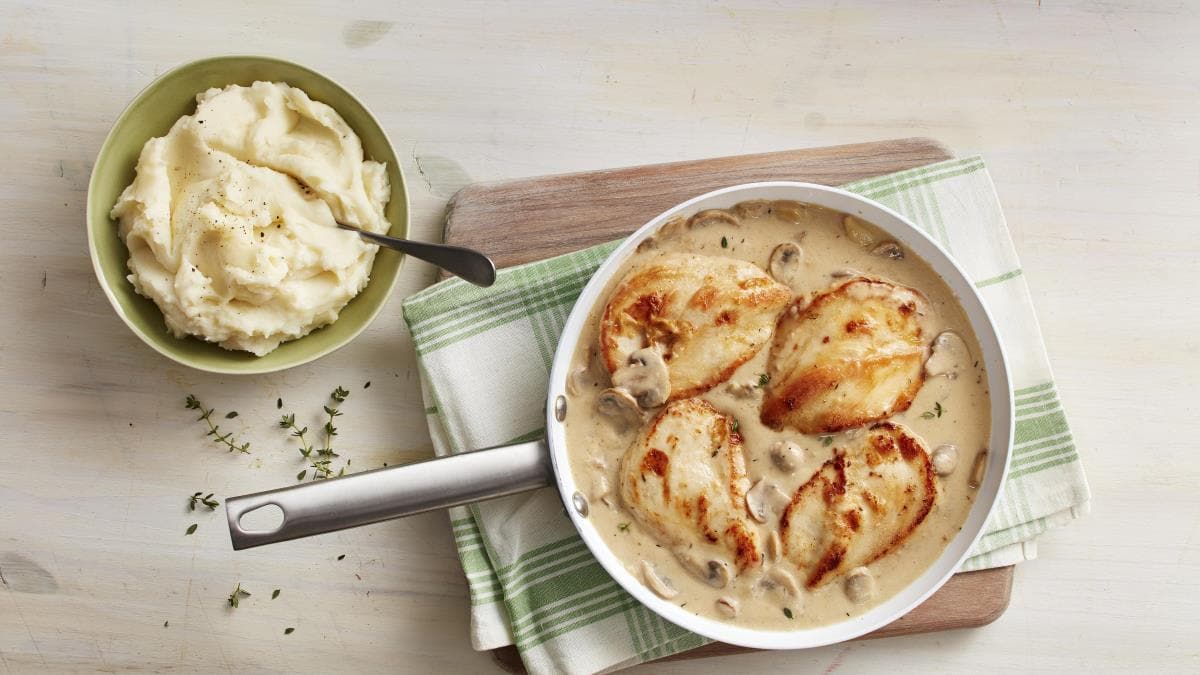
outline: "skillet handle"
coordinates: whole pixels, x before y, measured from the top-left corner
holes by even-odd
[[[475,451],[394,467],[390,467],[227,499],[225,505],[233,547],[237,550],[356,527],[381,521],[527,491],[553,484],[554,475],[546,440],[542,440]],[[283,522],[271,530],[247,530],[239,523],[244,515],[267,505],[274,505],[283,511]]]

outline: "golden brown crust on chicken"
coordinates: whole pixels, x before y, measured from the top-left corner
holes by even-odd
[[[805,585],[812,590],[856,567],[870,564],[902,545],[932,510],[937,500],[936,477],[927,450],[921,440],[903,426],[885,422],[874,426],[851,448],[838,450],[795,494],[781,518],[780,533],[785,557],[807,574]]]
[[[712,552],[719,558],[729,557],[740,571],[757,566],[762,557],[756,532],[747,522],[744,502],[747,483],[741,437],[733,429],[733,421],[703,400],[691,398],[668,404],[647,426],[623,458],[619,476],[622,499],[637,520],[668,547],[689,549],[698,544],[697,554]]]
[[[599,343],[604,362],[610,374],[625,364],[634,351],[652,345],[661,351],[670,371],[671,401],[698,395],[729,378],[738,367],[754,356],[768,342],[777,316],[792,297],[791,291],[751,263],[728,258],[685,254],[668,254],[634,269],[623,279],[610,298],[601,318]]]
[[[790,427],[807,434],[831,433],[877,421],[908,408],[924,381],[923,364],[928,355],[931,337],[924,324],[929,314],[928,303],[918,291],[885,281],[859,277],[848,281],[803,305],[799,301],[778,319],[768,362],[769,381],[766,385],[760,421],[773,428]]]

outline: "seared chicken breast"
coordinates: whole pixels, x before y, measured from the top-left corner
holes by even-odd
[[[720,582],[721,566],[731,560],[739,571],[760,565],[762,557],[757,534],[747,521],[745,493],[748,486],[741,438],[733,429],[733,421],[703,400],[692,398],[667,404],[646,427],[624,456],[619,475],[621,498],[634,516],[656,539],[676,552],[686,567],[711,581]]]
[[[700,394],[723,381],[767,344],[777,316],[793,296],[789,288],[775,281],[754,264],[736,259],[686,254],[668,254],[634,269],[623,279],[611,297],[601,317],[599,342],[603,360],[610,374],[627,365],[632,354],[649,346],[660,352],[669,369],[670,391],[668,400],[679,400]]]
[[[904,427],[890,423],[880,423],[858,438],[855,446],[838,450],[795,494],[781,517],[780,532],[784,556],[806,575],[805,585],[812,590],[856,567],[869,564],[899,547],[923,521],[933,508],[937,498],[935,474],[928,452],[921,440]]]
[[[767,365],[768,381],[761,410],[761,422],[773,428],[790,427],[807,434],[831,433],[877,421],[908,408],[924,381],[922,365],[927,357],[932,336],[925,324],[929,312],[927,300],[917,291],[885,281],[857,277],[820,295],[806,305],[796,304],[779,317]]]

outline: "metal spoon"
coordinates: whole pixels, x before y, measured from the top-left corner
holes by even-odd
[[[496,280],[496,271],[494,263],[485,255],[478,251],[463,247],[412,241],[374,233],[338,222],[339,228],[356,232],[362,237],[374,243],[400,251],[433,264],[473,284],[483,287],[490,287]]]

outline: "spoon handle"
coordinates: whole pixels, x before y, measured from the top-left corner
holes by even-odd
[[[340,228],[356,232],[362,237],[377,244],[397,250],[435,265],[473,284],[483,287],[490,287],[496,280],[496,271],[494,263],[485,255],[478,251],[464,247],[413,241],[370,232],[338,222]]]

